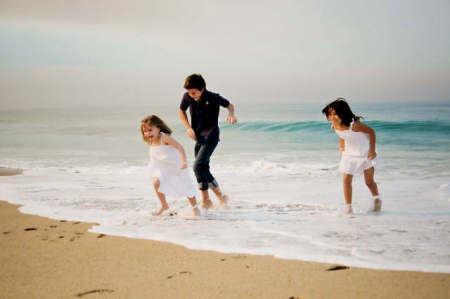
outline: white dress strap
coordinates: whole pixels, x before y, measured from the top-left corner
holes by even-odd
[[[349,126],[349,131],[352,131],[353,133],[353,125],[355,121],[353,119]]]

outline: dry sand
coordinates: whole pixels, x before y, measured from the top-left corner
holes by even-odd
[[[351,268],[332,271],[326,271],[336,265],[277,259],[269,256],[257,256],[245,254],[225,254],[216,252],[189,250],[181,246],[160,242],[102,235],[86,232],[94,224],[69,221],[60,221],[36,216],[21,214],[16,206],[0,201],[0,298],[228,298],[301,298],[305,299],[320,298],[450,298],[450,274],[442,274],[415,272],[385,271]]]

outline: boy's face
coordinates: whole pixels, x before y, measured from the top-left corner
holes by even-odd
[[[204,90],[204,88],[201,90],[199,90],[194,88],[192,89],[187,89],[187,91],[188,95],[196,101],[199,101],[202,94]]]

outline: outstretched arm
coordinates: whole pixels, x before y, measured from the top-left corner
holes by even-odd
[[[226,117],[226,122],[230,124],[234,124],[237,123],[237,120],[235,116],[234,115],[234,107],[231,103],[225,108],[227,108],[229,113],[228,114],[227,119]]]
[[[179,109],[179,112],[180,118],[187,131],[188,136],[195,141],[196,139],[195,133],[191,126],[187,117],[186,111]]]
[[[165,135],[161,135],[161,141],[166,144],[170,145],[174,147],[179,151],[181,159],[181,164],[180,169],[185,169],[187,166],[186,157],[184,149],[176,140],[169,136]]]

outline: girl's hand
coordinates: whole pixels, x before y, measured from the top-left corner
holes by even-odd
[[[192,128],[188,128],[190,129],[187,129],[187,133],[189,137],[195,141],[196,141],[196,136],[194,130]]]
[[[369,152],[368,157],[369,160],[373,160],[377,155],[376,156],[376,152]]]
[[[237,119],[232,115],[229,114],[226,119],[226,122],[229,124],[233,124],[237,123]]]
[[[182,162],[180,168],[181,170],[187,168],[187,163],[186,162]]]

